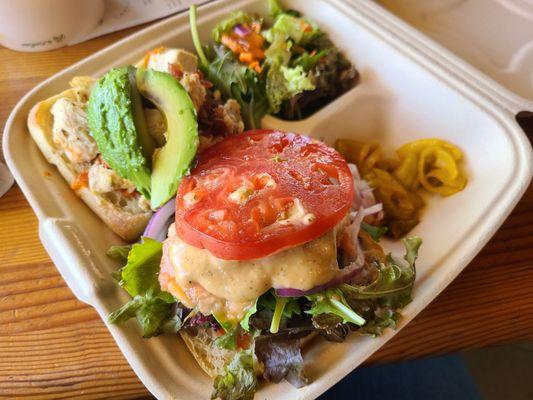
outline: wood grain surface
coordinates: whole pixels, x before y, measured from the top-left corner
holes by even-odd
[[[37,220],[20,190],[15,186],[0,201],[0,398],[49,399],[73,398],[80,399],[129,399],[150,397],[148,392],[132,371],[95,311],[75,299],[39,242]],[[456,280],[426,309],[410,324],[374,356],[368,362],[388,362],[453,352],[465,349],[533,339],[533,189],[531,186],[523,199],[492,240]],[[0,122],[2,129],[10,111],[22,95],[43,79],[127,35],[136,28],[105,36],[76,46],[43,53],[18,53],[0,47]]]

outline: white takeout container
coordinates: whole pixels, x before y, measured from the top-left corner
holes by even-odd
[[[491,77],[503,86],[526,99],[533,100],[533,2],[529,0],[424,0],[376,0],[383,6],[452,51],[457,55]]]
[[[532,176],[532,149],[513,116],[523,109],[533,109],[533,105],[506,90],[375,4],[364,0],[326,0],[322,1],[284,0],[285,4],[299,10],[317,22],[347,54],[361,72],[361,84],[309,118],[299,122],[283,122],[267,116],[264,126],[303,132],[322,138],[331,143],[338,137],[380,141],[389,150],[405,142],[420,138],[439,137],[455,143],[464,151],[469,182],[465,190],[449,198],[429,197],[422,221],[412,232],[425,239],[420,254],[413,301],[404,309],[400,327],[404,326],[435,298],[462,270],[496,231],[524,192]],[[119,266],[105,256],[105,251],[119,240],[74,194],[55,170],[44,159],[26,130],[26,116],[34,103],[63,91],[72,77],[85,74],[99,76],[111,67],[135,62],[149,49],[162,45],[192,48],[187,14],[173,17],[139,32],[103,50],[48,79],[25,96],[16,107],[7,122],[3,145],[6,159],[18,183],[39,218],[39,234],[46,249],[69,286],[79,299],[95,307],[104,320],[108,314],[129,300],[127,294],[113,282],[110,272]],[[108,327],[124,355],[147,388],[159,399],[196,399],[209,398],[212,382],[201,370],[180,340],[170,334],[145,341],[135,320],[124,325]],[[306,366],[311,382],[307,387],[296,389],[286,383],[263,386],[255,398],[265,399],[310,399],[318,396],[350,372],[391,338],[398,331],[388,330],[381,338],[373,339],[353,334],[341,345],[318,340],[305,350]],[[229,11],[238,10],[266,13],[266,0],[216,1],[199,9],[199,23],[202,39],[208,41],[211,27]],[[387,242],[385,247],[396,252],[402,252],[400,243]],[[45,177],[45,171],[53,171],[51,178]]]

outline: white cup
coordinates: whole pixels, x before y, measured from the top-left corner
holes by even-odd
[[[104,0],[0,0],[0,44],[14,50],[29,52],[45,51],[61,47],[83,37],[89,33],[101,22],[104,12]]]

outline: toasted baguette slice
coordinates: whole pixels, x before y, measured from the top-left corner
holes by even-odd
[[[192,354],[203,371],[213,379],[217,376],[223,374],[225,365],[230,362],[236,353],[234,350],[228,350],[217,347],[214,343],[215,338],[211,329],[199,329],[196,335],[186,331],[180,330],[179,332],[187,347]],[[306,346],[318,336],[314,332],[301,339],[300,343],[302,349]]]
[[[234,350],[228,350],[217,347],[214,343],[216,338],[213,334],[213,329],[199,329],[196,335],[186,331],[181,330],[179,332],[188,349],[193,355],[197,362],[204,372],[212,378],[214,378],[218,375],[222,374],[226,364],[229,363],[236,353]]]
[[[71,187],[79,173],[71,162],[64,155],[62,149],[53,142],[53,116],[50,109],[59,98],[79,99],[79,93],[88,92],[88,88],[96,81],[89,77],[76,77],[70,83],[72,88],[36,104],[29,113],[27,124],[32,137],[49,163],[55,165],[63,177]],[[135,241],[141,235],[153,212],[131,213],[116,205],[106,198],[93,192],[87,187],[82,187],[77,189],[73,189],[78,196],[88,205],[90,209],[98,215],[111,230],[126,241]]]

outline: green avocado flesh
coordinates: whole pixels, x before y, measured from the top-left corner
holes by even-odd
[[[181,179],[189,170],[190,165],[194,158],[198,147],[198,127],[195,109],[189,94],[176,79],[169,74],[149,69],[138,68],[136,74],[137,87],[141,94],[153,103],[165,117],[167,125],[167,141],[163,147],[155,151],[152,161],[151,194],[151,203],[152,209],[156,209],[164,204],[176,194]]]
[[[147,198],[151,198],[150,187],[151,180],[150,171],[150,160],[155,147],[153,140],[149,135],[143,113],[141,99],[135,84],[135,68],[131,66],[112,69],[101,78],[92,90],[87,107],[87,115],[90,134],[92,135],[105,162],[123,178],[132,181],[139,192]]]

